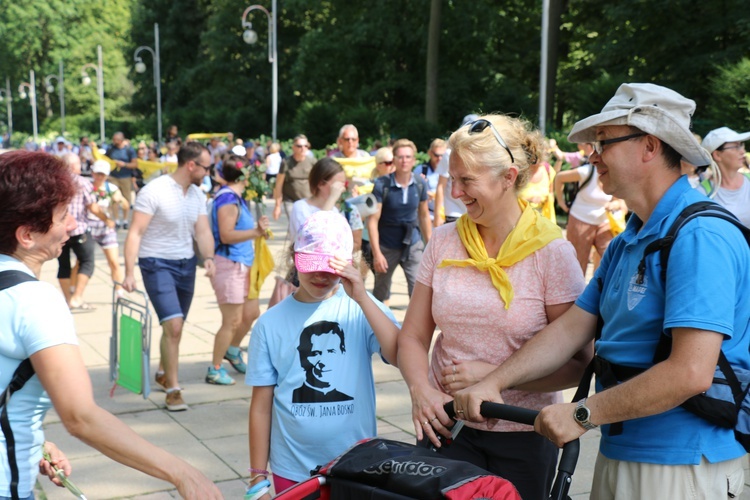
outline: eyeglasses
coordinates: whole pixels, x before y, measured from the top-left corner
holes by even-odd
[[[345,141],[351,142],[355,142],[359,140],[358,137],[342,137],[342,140]]]
[[[716,149],[716,150],[721,151],[732,149],[744,149],[745,147],[744,143],[740,143],[733,145],[727,145],[730,143],[726,143],[721,146],[717,148]]]
[[[391,161],[385,161],[379,162],[379,164],[383,164],[389,166],[393,164],[393,160],[389,160]]]
[[[204,169],[206,173],[207,172],[210,172],[211,168],[215,165],[211,164],[207,166],[201,164],[196,161],[194,161],[195,165],[196,165]]]
[[[414,156],[412,155],[404,155],[402,156],[397,156],[393,157],[397,160],[402,161],[410,160],[414,158]]]
[[[498,142],[506,151],[509,155],[511,159],[511,163],[515,163],[514,158],[509,148],[506,143],[502,138],[494,126],[491,122],[485,119],[480,119],[473,122],[469,125],[469,129],[468,133],[471,135],[483,132],[488,126]]]
[[[648,134],[642,132],[640,133],[636,133],[616,138],[608,139],[599,141],[595,141],[592,143],[594,150],[597,154],[601,155],[603,151],[603,147],[606,145],[615,143],[622,142],[635,138],[643,136],[648,135]]]
[[[303,148],[309,148],[309,145],[305,144],[293,144],[294,147]]]

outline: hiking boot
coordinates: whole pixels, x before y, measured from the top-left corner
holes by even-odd
[[[162,390],[166,390],[167,389],[167,385],[166,374],[163,372],[156,372],[155,377],[155,382],[160,386]]]
[[[247,366],[242,357],[242,351],[239,351],[236,355],[232,355],[228,352],[224,354],[224,359],[227,360],[236,371],[245,375]]]
[[[229,376],[225,368],[221,367],[218,370],[209,366],[205,381],[210,384],[221,385],[234,385],[236,380]]]
[[[166,406],[167,410],[173,412],[180,411],[184,411],[188,409],[187,405],[184,401],[181,395],[181,389],[175,389],[166,393]]]

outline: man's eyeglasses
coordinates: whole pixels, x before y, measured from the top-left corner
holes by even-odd
[[[211,168],[215,165],[211,164],[207,166],[203,165],[196,161],[193,163],[198,166],[204,169],[206,173],[210,172]]]
[[[595,141],[592,143],[594,150],[597,154],[601,155],[603,151],[603,147],[606,145],[622,142],[635,138],[647,135],[646,133],[641,132],[619,137],[605,140]]]
[[[294,147],[303,148],[309,148],[309,145],[305,144],[293,144]]]
[[[345,141],[351,142],[355,142],[359,140],[358,137],[342,137],[342,140]]]
[[[511,163],[515,163],[514,158],[509,148],[506,143],[502,138],[494,126],[491,122],[485,119],[480,119],[473,122],[469,125],[469,129],[468,133],[471,135],[483,132],[488,126],[500,145],[504,148],[509,155],[511,159]]]
[[[744,143],[739,143],[731,145],[728,145],[731,143],[726,143],[721,146],[716,149],[716,150],[721,151],[732,149],[744,149],[745,147]]]
[[[393,160],[389,160],[391,161],[385,161],[380,162],[378,163],[383,164],[389,166],[393,164]]]

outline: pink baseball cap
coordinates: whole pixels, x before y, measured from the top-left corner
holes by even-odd
[[[318,211],[311,215],[299,228],[294,246],[296,268],[301,273],[325,272],[336,273],[329,265],[329,261],[333,256],[352,261],[353,245],[353,238],[351,229],[345,217],[340,213],[333,211]]]

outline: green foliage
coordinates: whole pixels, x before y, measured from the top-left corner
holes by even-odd
[[[282,140],[304,132],[318,149],[335,142],[341,124],[357,124],[364,149],[376,138],[408,137],[425,149],[432,138],[447,136],[469,112],[506,112],[536,122],[538,112],[541,17],[541,2],[524,0],[446,1],[442,3],[439,48],[437,124],[424,122],[426,55],[430,0],[382,0],[376,4],[352,0],[278,0],[278,135]],[[28,80],[29,69],[36,70],[40,131],[55,134],[60,128],[58,92],[46,93],[43,77],[57,73],[58,60],[64,61],[68,137],[88,134],[98,139],[98,99],[95,83],[88,87],[81,85],[81,66],[96,62],[96,45],[104,48],[105,105],[108,135],[120,128],[130,136],[156,133],[156,104],[152,58],[146,51],[140,52],[148,71],[137,75],[133,69],[133,53],[138,46],[155,47],[154,22],[160,27],[163,128],[176,122],[182,133],[233,131],[237,137],[258,137],[271,131],[271,65],[268,61],[268,19],[259,9],[248,17],[259,37],[255,46],[243,43],[240,16],[250,2],[227,0],[28,0],[24,2],[0,1],[0,85],[7,75],[12,81],[15,129],[21,134],[32,132],[29,102],[18,99],[17,84]],[[750,12],[744,0],[697,3],[691,0],[633,0],[625,3],[602,0],[553,0],[562,10],[556,56],[558,60],[552,129],[565,132],[579,118],[598,112],[620,84],[628,81],[653,82],[671,87],[698,102],[695,125],[699,133],[723,124],[746,130],[750,125],[747,49],[750,44]]]

